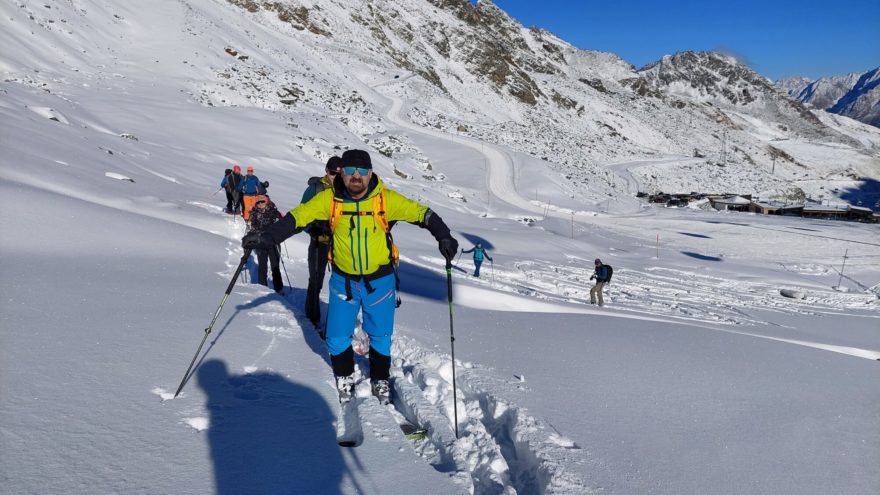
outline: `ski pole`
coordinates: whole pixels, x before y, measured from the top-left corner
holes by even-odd
[[[203,201],[205,201],[213,197],[219,192],[224,189],[221,186],[220,188],[209,195],[207,195],[203,197]]]
[[[238,278],[238,277],[251,253],[251,249],[245,249],[240,262],[235,272],[232,277],[218,308],[217,309],[209,326],[204,330],[205,334],[188,368],[185,373],[181,382],[174,396],[175,399],[183,388],[188,380],[193,366],[198,356],[220,313]]]
[[[280,260],[286,276],[288,281],[288,286],[292,288],[292,284],[290,280],[289,275],[286,269],[286,264],[285,266],[283,258],[281,255],[281,251],[280,247],[277,245],[275,246],[276,252]]]
[[[494,266],[494,262],[491,258],[490,261],[490,265],[492,270],[492,274],[493,284],[495,283]]]
[[[459,438],[457,412],[457,397],[455,371],[454,342],[455,340],[453,326],[453,304],[452,281],[452,264],[451,259],[447,258],[446,263],[448,294],[450,325],[450,338],[451,348],[452,370],[453,397],[454,403],[454,422],[456,439]]]
[[[249,283],[249,279],[248,274],[249,274],[249,270],[242,270],[239,275],[241,282],[245,284]]]

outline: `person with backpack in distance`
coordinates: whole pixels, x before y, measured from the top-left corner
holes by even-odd
[[[250,211],[253,209],[258,195],[262,195],[266,193],[266,189],[260,181],[258,177],[254,175],[254,166],[247,166],[247,174],[240,183],[239,190],[240,194],[243,196],[244,216],[245,221],[249,220]]]
[[[225,191],[227,202],[223,212],[230,214],[232,213],[232,209],[233,197],[227,185],[229,176],[232,174],[233,170],[231,169],[225,169],[224,173],[224,177],[221,181],[220,186],[221,189],[225,189]]]
[[[248,233],[253,233],[258,235],[266,230],[271,225],[279,221],[281,216],[275,205],[267,195],[255,196],[255,205],[249,214],[249,228]],[[258,283],[268,287],[267,274],[268,270],[267,263],[271,264],[273,287],[276,293],[280,293],[283,288],[283,281],[279,266],[280,254],[279,245],[276,243],[269,248],[256,248],[258,267]]]
[[[595,266],[594,274],[590,278],[590,280],[596,280],[596,284],[591,288],[590,292],[591,304],[596,304],[598,299],[598,304],[600,307],[604,305],[602,291],[605,285],[610,281],[613,271],[612,266],[604,264],[598,257],[594,262]]]
[[[486,252],[481,243],[478,242],[472,249],[468,250],[462,250],[462,254],[465,254],[473,252],[473,261],[475,266],[475,270],[473,276],[478,277],[480,276],[480,268],[484,258],[492,262],[493,260]]]
[[[241,198],[239,189],[242,181],[241,169],[239,165],[234,165],[233,169],[226,169],[224,177],[219,186],[224,189],[226,194],[227,202],[225,209],[226,214],[240,214],[242,206],[241,203]]]
[[[315,220],[306,229],[310,236],[310,241],[308,249],[308,259],[309,279],[305,307],[306,316],[317,329],[321,321],[320,311],[320,295],[328,262],[328,255],[331,234],[329,221]],[[341,160],[338,156],[331,156],[325,164],[325,175],[321,177],[311,177],[308,181],[308,186],[301,197],[301,204],[306,203],[323,190],[332,189],[334,180],[339,171]]]
[[[366,151],[353,149],[342,153],[341,173],[334,178],[333,188],[320,191],[309,201],[299,205],[262,233],[247,234],[242,240],[243,249],[261,248],[279,243],[316,220],[329,221],[331,234],[330,253],[331,266],[329,308],[326,326],[326,340],[341,405],[350,402],[354,393],[354,354],[352,341],[358,314],[362,312],[363,329],[370,338],[369,363],[372,392],[384,405],[391,401],[390,385],[391,345],[398,290],[396,265],[398,260],[397,250],[389,231],[394,222],[404,221],[428,230],[436,240],[441,254],[450,263],[458,251],[458,243],[443,220],[430,208],[385,187],[380,177],[373,172],[370,155]]]

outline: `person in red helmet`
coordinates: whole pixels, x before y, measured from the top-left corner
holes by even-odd
[[[242,208],[241,201],[241,197],[239,189],[242,181],[241,169],[239,165],[234,165],[233,169],[226,169],[224,177],[220,184],[221,188],[225,189],[227,201],[225,212],[229,214],[239,214]]]

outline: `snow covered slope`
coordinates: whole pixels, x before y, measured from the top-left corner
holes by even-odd
[[[675,184],[734,188],[769,178],[768,173],[707,164],[688,148],[713,149],[727,128],[728,149],[773,145],[792,159],[777,158],[777,181],[759,187],[827,187],[843,174],[854,188],[876,167],[877,130],[841,116],[821,114],[825,135],[807,137],[740,106],[711,106],[642,84],[633,68],[613,55],[576,50],[547,32],[522,28],[488,2],[335,2],[93,1],[0,2],[0,166],[6,210],[0,222],[0,493],[731,493],[874,493],[880,484],[877,361],[880,356],[880,250],[877,226],[646,206],[631,197],[635,191]],[[285,293],[279,296],[254,283],[253,260],[230,296],[180,397],[171,399],[241,257],[242,223],[222,213],[221,173],[232,164],[253,165],[281,209],[295,207],[310,176],[319,174],[326,158],[349,147],[370,150],[378,173],[396,190],[430,205],[447,221],[464,248],[482,241],[495,260],[476,279],[465,256],[455,260],[453,312],[447,303],[445,265],[426,231],[397,225],[403,303],[396,316],[393,371],[397,409],[384,411],[360,383],[362,442],[352,450],[335,445],[336,400],[326,349],[302,311],[307,275],[304,235],[284,244]],[[616,268],[603,309],[588,304],[592,260],[598,256]],[[397,424],[403,418],[428,430],[424,439],[407,440]],[[457,390],[452,391],[451,326],[454,322]]]

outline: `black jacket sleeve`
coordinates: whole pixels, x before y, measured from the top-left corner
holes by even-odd
[[[295,218],[289,212],[278,221],[268,226],[264,231],[264,233],[271,237],[275,244],[279,244],[288,238],[299,232],[297,227]]]
[[[421,227],[427,229],[437,241],[443,239],[452,237],[449,229],[440,216],[438,215],[430,209],[428,209],[425,215],[423,223]]]

